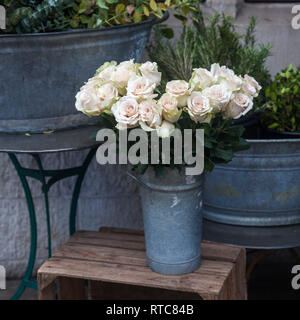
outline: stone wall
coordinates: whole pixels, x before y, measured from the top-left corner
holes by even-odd
[[[97,230],[101,225],[112,226],[119,226],[135,228],[142,228],[142,223],[139,198],[136,184],[126,176],[126,168],[117,166],[99,166],[94,159],[89,168],[83,184],[78,209],[77,224],[79,229]],[[30,239],[28,214],[24,194],[15,171],[6,154],[0,154],[0,264],[6,267],[8,277],[19,277],[23,274],[28,260]],[[273,75],[289,63],[300,64],[300,30],[293,30],[291,26],[292,15],[291,10],[292,5],[280,4],[275,5],[257,4],[247,4],[235,9],[232,5],[240,2],[233,0],[226,10],[233,10],[237,14],[236,21],[238,26],[243,30],[248,22],[249,16],[256,15],[258,22],[257,36],[261,41],[273,43],[273,56],[267,61]],[[69,208],[74,182],[74,177],[60,182],[50,190],[50,202],[53,244],[53,250],[68,239],[68,226]],[[37,267],[47,256],[47,243],[46,224],[43,197],[40,188],[40,184],[36,181],[31,181],[36,208],[39,233],[38,238],[38,250]],[[56,169],[70,167],[82,164],[86,151],[48,155],[43,156],[44,167],[48,169]],[[215,4],[209,4],[203,11],[207,15],[219,9],[220,0],[210,0]],[[24,166],[32,167],[36,164],[30,156],[20,156],[21,161]],[[181,27],[177,20],[171,18],[168,23],[176,29],[176,34],[180,32]]]
[[[142,229],[142,223],[140,205],[136,184],[126,174],[126,167],[109,165],[103,166],[98,165],[94,159],[89,168],[83,183],[78,208],[77,225],[79,229],[98,230],[100,226],[120,226]],[[24,194],[18,177],[7,155],[0,153],[0,264],[5,267],[9,278],[22,276],[28,260],[30,243],[29,218]],[[54,185],[49,193],[51,217],[53,249],[65,242],[68,237],[69,209],[75,178],[69,178]],[[30,178],[30,184],[32,188],[35,202],[38,228],[38,251],[36,267],[40,265],[47,257],[47,239],[46,218],[43,195],[40,187],[40,183]],[[42,156],[44,167],[48,169],[66,168],[79,165],[83,162],[86,151],[70,152]],[[24,167],[36,168],[36,164],[30,156],[23,156],[18,157]]]

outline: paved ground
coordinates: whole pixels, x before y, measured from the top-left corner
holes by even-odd
[[[248,284],[248,290],[249,300],[285,300],[287,299],[300,300],[300,290],[293,290],[291,286],[291,281],[293,276],[290,271],[295,264],[300,264],[287,250],[281,250],[263,259],[257,266],[252,273],[251,278]],[[7,290],[3,291],[0,290],[0,300],[5,300],[10,298],[17,288],[20,280],[7,280]],[[32,300],[37,299],[37,295],[35,291],[31,289],[27,289],[22,297],[23,300]],[[248,263],[253,259],[253,253],[248,253]]]
[[[0,300],[8,300],[14,293],[17,289],[20,282],[20,280],[8,280],[6,284],[6,290],[0,290]],[[36,300],[37,298],[37,292],[34,290],[30,288],[27,288],[21,298],[21,300]]]

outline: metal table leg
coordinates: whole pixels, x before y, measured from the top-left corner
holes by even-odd
[[[92,149],[87,156],[81,168],[81,170],[79,174],[78,175],[77,180],[74,187],[71,203],[70,213],[69,224],[70,235],[71,235],[75,232],[76,228],[76,216],[78,200],[81,188],[82,183],[87,169],[90,163],[96,152],[96,149]]]
[[[22,167],[15,154],[13,153],[8,153],[9,156],[16,170],[21,182],[25,195],[29,214],[30,222],[31,239],[29,260],[28,261],[26,270],[23,278],[16,292],[11,298],[13,300],[19,299],[26,287],[37,289],[37,282],[31,279],[31,277],[35,263],[37,246],[37,228],[35,208],[31,191],[27,180],[27,176],[33,178],[41,182],[43,191],[46,211],[47,234],[48,240],[48,256],[51,257],[51,232],[50,215],[48,193],[52,185],[61,180],[68,177],[77,176],[77,177],[72,196],[69,220],[69,231],[72,235],[76,229],[76,217],[77,205],[82,183],[87,169],[92,159],[96,152],[96,148],[92,148],[81,166],[72,168],[56,170],[44,170],[39,154],[31,154],[36,161],[39,169],[30,169]]]
[[[31,287],[37,289],[37,284],[30,279],[33,269],[36,256],[37,238],[37,230],[35,210],[34,203],[32,197],[31,191],[27,181],[26,176],[22,172],[22,168],[19,163],[15,155],[10,153],[9,156],[14,165],[16,169],[22,184],[25,194],[29,213],[31,234],[31,238],[30,253],[28,262],[24,277],[23,278],[19,287],[15,293],[10,299],[14,300],[18,299],[24,291],[25,287]]]

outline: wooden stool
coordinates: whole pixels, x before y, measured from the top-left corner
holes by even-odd
[[[204,241],[202,245],[202,264],[198,270],[189,274],[177,276],[167,276],[156,273],[146,266],[144,236],[142,232],[123,229],[107,228],[101,228],[100,232],[78,231],[70,238],[68,242],[55,252],[51,258],[42,265],[38,271],[38,281],[39,299],[66,299],[85,299],[87,295],[89,299],[180,299],[203,299],[208,300],[231,299],[247,299],[245,271],[246,265],[246,258],[245,249]]]

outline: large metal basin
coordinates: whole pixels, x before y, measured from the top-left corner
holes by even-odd
[[[47,130],[54,130],[77,126],[88,123],[89,118],[76,111],[74,106],[76,93],[85,81],[94,74],[97,68],[106,61],[115,60],[119,62],[133,58],[139,61],[148,40],[152,26],[159,20],[152,19],[141,23],[94,30],[77,30],[62,32],[39,34],[9,35],[0,35],[0,132],[41,132]]]
[[[288,225],[300,223],[300,139],[286,139],[284,140],[248,140],[252,147],[249,150],[238,153],[231,163],[224,165],[217,165],[214,170],[206,175],[204,191],[204,217],[209,220],[228,224],[254,226],[271,226]]]

